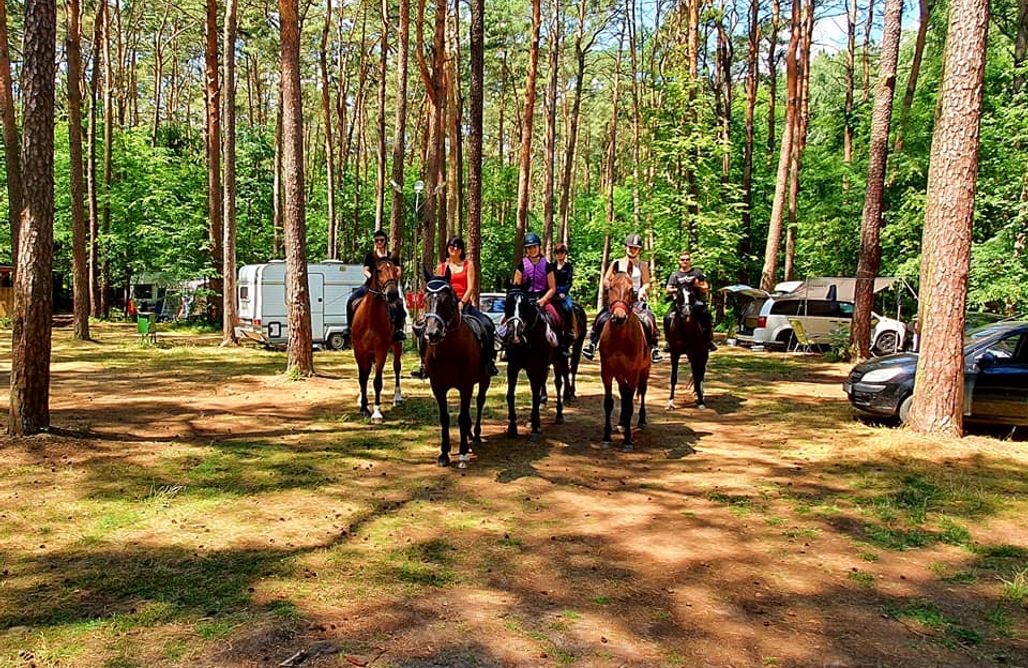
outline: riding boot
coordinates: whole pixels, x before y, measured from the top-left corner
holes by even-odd
[[[604,310],[595,318],[589,337],[589,343],[583,349],[582,353],[585,358],[589,360],[593,360],[600,335],[602,329],[609,317],[609,312]]]

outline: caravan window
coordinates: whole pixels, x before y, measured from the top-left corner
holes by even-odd
[[[242,301],[249,301],[249,286],[244,285],[239,287],[239,299]]]
[[[134,296],[136,300],[146,300],[154,298],[154,286],[151,284],[137,284],[134,288]]]

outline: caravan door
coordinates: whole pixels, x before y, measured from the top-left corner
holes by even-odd
[[[325,279],[323,274],[319,273],[308,273],[308,280],[311,309],[311,326],[313,342],[324,342],[324,287]]]

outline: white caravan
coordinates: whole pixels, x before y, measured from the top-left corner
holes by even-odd
[[[238,272],[237,300],[238,320],[235,329],[237,337],[245,337],[267,345],[285,345],[288,340],[288,321],[285,291],[286,265],[282,259],[266,263],[242,266]],[[335,260],[308,264],[308,283],[310,294],[313,344],[336,350],[343,349],[343,332],[346,325],[346,303],[353,291],[365,283],[363,266],[359,264],[346,264]]]

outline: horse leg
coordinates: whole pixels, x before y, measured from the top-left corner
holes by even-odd
[[[531,416],[530,420],[531,428],[530,439],[537,442],[540,438],[541,428],[540,406],[542,402],[542,394],[545,390],[545,374],[540,374],[536,371],[529,376],[532,399]]]
[[[370,416],[370,411],[368,410],[367,391],[367,384],[371,368],[370,364],[359,364],[359,375],[360,397],[360,414],[366,416]]]
[[[470,404],[473,386],[460,389],[460,410],[458,420],[459,425],[460,437],[458,464],[458,468],[466,468],[469,460],[469,440],[471,429]]]
[[[403,399],[400,387],[401,367],[402,345],[398,341],[392,345],[393,353],[393,366],[395,381],[395,387],[393,401],[394,406],[401,404]]]
[[[487,390],[489,386],[489,375],[484,379],[480,380],[476,403],[476,416],[473,435],[473,442],[477,444],[481,442],[481,420],[482,412],[486,398]]]
[[[704,399],[703,384],[705,377],[706,366],[709,356],[709,351],[705,349],[698,350],[695,356],[690,356],[690,364],[692,372],[697,403],[697,408],[702,409],[706,408]]]
[[[567,363],[567,359],[561,356],[554,367],[554,381],[556,401],[556,413],[555,424],[564,424],[564,419],[563,411],[564,399],[563,391],[566,385]]]
[[[612,394],[612,386],[610,378],[603,378],[604,388],[604,404],[605,420],[603,438],[603,446],[608,447],[612,445],[612,440],[611,431],[612,433],[611,417],[614,405],[614,400]]]
[[[517,438],[517,418],[515,406],[515,395],[518,376],[520,370],[513,360],[508,360],[507,369],[507,390],[508,424],[507,433],[510,438]]]
[[[449,455],[450,449],[449,424],[450,420],[446,397],[446,391],[443,389],[441,397],[437,392],[436,396],[439,412],[439,417],[441,429],[441,453],[438,458],[437,462],[439,466],[445,467],[449,465],[450,461]]]
[[[627,452],[632,451],[631,419],[634,407],[635,390],[627,383],[623,383],[619,382],[619,390],[621,401],[620,424],[623,429],[624,438],[622,451]]]
[[[640,400],[639,415],[637,425],[641,430],[647,423],[645,401],[648,384],[648,380],[642,380],[639,384],[637,391]]]
[[[675,410],[674,398],[675,400],[675,390],[678,378],[678,371],[681,354],[673,344],[671,350],[671,363],[670,386],[670,394],[666,409],[671,410]]]
[[[374,410],[371,416],[372,423],[378,424],[383,421],[383,416],[381,412],[381,392],[383,385],[383,371],[385,359],[385,354],[384,352],[376,356],[375,365],[375,374],[373,384],[375,393]]]

